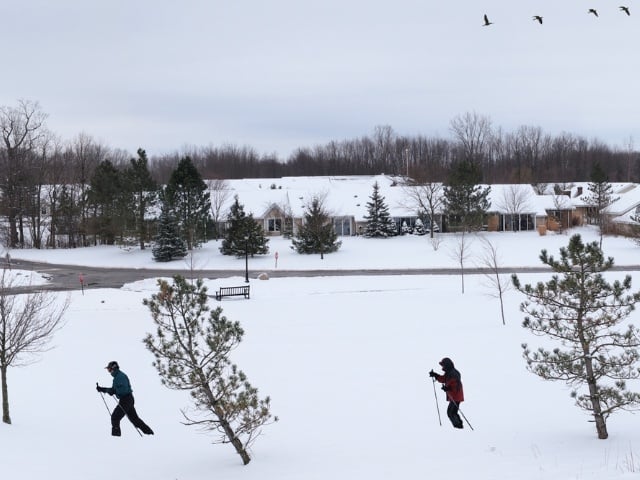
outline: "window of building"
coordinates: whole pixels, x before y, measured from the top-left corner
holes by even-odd
[[[268,231],[271,232],[281,232],[282,222],[283,221],[279,218],[271,218],[267,220]]]

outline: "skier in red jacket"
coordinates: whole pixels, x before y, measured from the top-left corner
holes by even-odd
[[[459,405],[464,399],[463,388],[460,372],[456,370],[452,361],[450,358],[444,357],[439,363],[444,372],[444,375],[440,375],[431,370],[428,375],[443,384],[442,390],[444,390],[449,404],[447,410],[447,415],[455,428],[463,428],[463,423],[458,413]]]

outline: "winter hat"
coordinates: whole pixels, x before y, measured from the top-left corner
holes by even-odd
[[[447,357],[444,357],[439,363],[440,366],[446,371],[454,368],[454,365],[451,359]]]
[[[117,362],[116,361],[112,361],[108,363],[108,365],[104,368],[109,370],[114,369],[119,369],[119,366]]]

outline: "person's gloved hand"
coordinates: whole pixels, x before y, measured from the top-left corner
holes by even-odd
[[[429,371],[429,375],[430,377],[434,378],[438,376],[433,370],[433,369]]]
[[[442,388],[442,390],[446,392],[450,390],[450,387],[446,386],[448,385],[444,385],[440,388]]]
[[[103,393],[107,393],[108,389],[104,387],[100,387],[97,383],[96,386],[97,393],[98,392]]]

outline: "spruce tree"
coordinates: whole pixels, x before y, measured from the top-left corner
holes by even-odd
[[[231,362],[230,354],[242,341],[244,331],[238,322],[232,322],[223,315],[220,307],[213,310],[209,309],[207,290],[201,279],[189,284],[182,276],[175,276],[171,285],[165,280],[158,280],[159,291],[143,302],[149,309],[156,327],[154,334],[148,333],[144,339],[145,346],[155,357],[154,366],[157,370],[163,385],[174,390],[189,391],[195,408],[194,413],[182,412],[189,425],[194,425],[217,434],[216,443],[231,443],[245,465],[250,462],[250,446],[260,434],[262,427],[278,419],[270,413],[270,397],[260,398],[257,389],[251,385],[244,372]]]
[[[187,256],[187,249],[186,244],[180,236],[179,226],[177,221],[172,213],[171,208],[166,202],[163,202],[159,219],[158,232],[155,237],[152,249],[152,254],[155,261],[163,262],[167,262]]]
[[[293,247],[298,253],[305,254],[319,253],[323,260],[324,254],[337,251],[341,245],[341,242],[337,240],[337,235],[334,229],[330,218],[325,209],[321,198],[317,197],[313,197],[304,214],[303,222],[292,240]]]
[[[608,282],[601,273],[613,268],[613,258],[605,259],[597,241],[584,245],[579,234],[570,238],[568,248],[560,248],[560,258],[556,259],[543,249],[539,259],[555,273],[549,281],[523,286],[515,273],[512,277],[514,287],[527,297],[520,307],[525,316],[523,326],[537,336],[546,336],[558,344],[556,348],[542,347],[533,350],[523,343],[523,354],[529,370],[544,379],[565,381],[573,389],[571,393],[578,407],[589,412],[595,422],[598,438],[605,440],[608,436],[606,420],[615,410],[635,410],[640,404],[640,395],[627,389],[626,380],[640,378],[639,360],[640,332],[633,324],[625,321],[640,298],[640,293],[631,293],[631,276],[626,275],[623,281]]]
[[[206,240],[206,228],[210,214],[210,195],[206,184],[189,156],[182,158],[176,168],[172,173],[164,191],[165,200],[169,203],[176,216],[189,250],[200,244],[202,240]]]
[[[448,181],[444,188],[444,202],[445,210],[452,223],[467,231],[478,230],[482,228],[484,216],[489,207],[488,196],[490,192],[490,187],[483,188],[479,185],[482,175],[478,165],[469,161],[462,161],[455,165],[450,173]]]
[[[364,217],[366,221],[366,226],[363,235],[367,237],[387,238],[396,234],[396,227],[395,222],[390,218],[389,209],[385,202],[385,198],[380,193],[379,186],[376,181],[373,186],[373,191],[369,201],[366,205],[368,214]]]
[[[269,250],[268,247],[268,238],[265,236],[263,228],[255,221],[252,214],[247,215],[244,210],[244,206],[240,204],[238,195],[236,195],[230,209],[227,219],[228,227],[221,245],[220,252],[224,255],[233,255],[237,257],[244,257],[246,252],[252,257],[257,254],[267,254]]]

